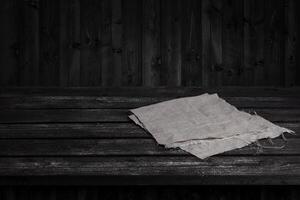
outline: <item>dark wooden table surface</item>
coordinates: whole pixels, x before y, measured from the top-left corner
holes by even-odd
[[[21,184],[53,184],[57,185],[70,184],[194,184],[300,184],[300,136],[287,136],[287,143],[279,138],[273,140],[276,146],[286,145],[283,149],[260,149],[254,145],[224,153],[204,160],[199,159],[180,150],[167,150],[157,145],[153,138],[143,130],[132,123],[127,117],[129,109],[179,97],[197,95],[207,92],[211,93],[216,92],[229,102],[241,109],[248,111],[254,111],[275,123],[300,133],[300,88],[226,88],[212,89],[190,88],[53,88],[0,88],[0,185]],[[263,141],[262,144],[269,145],[267,141]]]

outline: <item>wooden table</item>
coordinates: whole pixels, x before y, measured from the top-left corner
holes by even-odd
[[[47,184],[63,185],[68,184],[108,184],[210,184],[300,184],[300,136],[288,136],[287,144],[280,138],[274,140],[276,147],[285,144],[284,149],[260,149],[254,145],[201,160],[180,150],[167,150],[157,144],[150,135],[130,121],[127,116],[129,108],[134,108],[178,97],[197,95],[207,92],[211,93],[216,92],[229,102],[241,109],[248,111],[255,111],[264,117],[278,124],[300,133],[300,88],[227,88],[211,89],[189,88],[47,88],[1,88],[0,95],[0,185]],[[262,144],[269,145],[266,140]]]

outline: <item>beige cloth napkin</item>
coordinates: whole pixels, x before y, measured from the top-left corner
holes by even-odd
[[[257,115],[252,115],[248,113],[238,110],[223,99],[219,98],[217,94],[205,94],[197,96],[181,98],[163,102],[131,110],[132,114],[129,118],[153,135],[157,142],[168,148],[180,148],[202,159],[210,156],[246,146],[260,139],[267,138],[274,138],[280,136],[283,132],[293,133],[293,131],[276,125]]]

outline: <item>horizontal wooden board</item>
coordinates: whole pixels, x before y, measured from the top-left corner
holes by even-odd
[[[0,124],[0,139],[22,139],[26,139],[59,138],[80,138],[84,139],[99,138],[97,139],[106,138],[152,138],[152,136],[144,130],[133,123],[69,123],[63,124]],[[275,123],[278,125],[289,129],[294,130],[297,135],[287,135],[287,137],[300,137],[300,123]]]
[[[164,156],[177,155],[191,156],[191,155],[179,149],[167,149],[162,146],[157,144],[154,139],[57,139],[53,140],[45,139],[2,139],[0,142],[0,156],[10,157],[11,156],[121,156],[119,155],[126,156],[130,155],[133,156]],[[254,144],[244,148],[227,152],[221,155],[296,155],[300,155],[300,139],[294,138],[288,140],[288,143],[281,139],[273,139],[274,144],[272,145],[266,139],[260,142],[263,146],[274,147],[272,148],[265,148],[263,149]]]
[[[66,124],[0,124],[0,139],[27,138],[31,138],[35,139],[40,138],[152,138],[149,134],[141,128],[132,123],[70,123]],[[297,130],[300,129],[300,123],[299,126],[297,124]]]
[[[0,96],[0,109],[61,109],[59,108],[67,109],[78,109],[87,108],[91,109],[108,108],[135,108],[152,104],[168,100],[174,99],[174,97],[111,97],[107,96],[103,97],[87,96],[41,96],[31,95],[21,96],[18,95],[14,96]],[[222,97],[229,103],[239,108],[300,108],[300,97]]]
[[[131,113],[126,109],[60,109],[58,110],[1,110],[0,115],[0,123],[48,123],[81,122],[129,122],[128,114]],[[293,109],[289,110],[285,109],[255,109],[256,113],[269,120],[276,122],[300,122],[300,109]],[[255,110],[249,109],[243,109],[248,112],[252,112]]]
[[[90,87],[82,88],[78,87],[74,88],[66,87],[67,88],[61,87],[34,88],[18,87],[0,87],[0,96],[19,95],[35,95],[58,96],[124,96],[132,96],[139,97],[144,96],[153,97],[157,96],[164,97],[172,97],[187,96],[198,95],[206,92],[211,93],[217,93],[223,96],[252,96],[256,97],[267,96],[289,96],[293,97],[295,96],[300,97],[300,87],[281,88],[269,87],[266,88],[262,87],[230,87],[212,88],[190,87],[157,87],[153,88],[149,87],[106,87]]]
[[[225,185],[241,185],[243,188],[249,185],[257,187],[259,185],[281,185],[275,187],[281,187],[284,185],[299,185],[299,176],[285,175],[263,175],[261,174],[256,176],[248,175],[238,176],[236,175],[232,176],[228,175],[222,176],[213,176],[209,175],[207,176],[173,175],[157,175],[153,176],[147,175],[137,175],[139,176],[125,175],[120,176],[112,175],[101,175],[50,175],[45,176],[41,175],[29,176],[0,176],[0,186],[5,186],[9,185],[18,186],[47,186],[48,189],[51,186],[81,186],[85,185],[92,186],[113,186],[123,187],[127,189],[129,184],[133,187],[140,186],[153,186],[157,187],[166,186],[180,186],[189,187],[193,186],[199,189],[199,185],[206,185],[211,188],[213,184],[223,188],[227,195],[228,193],[227,187],[222,187]],[[272,189],[270,193],[276,196],[273,191]],[[249,190],[247,190],[246,196],[248,196]],[[211,194],[211,190],[207,191]],[[218,193],[215,194],[220,196]]]
[[[0,116],[0,123],[47,123],[78,122],[125,122],[130,120],[127,117],[128,110],[114,109],[84,109],[78,110],[68,109],[66,110],[63,109],[59,110],[7,110],[1,111]]]
[[[21,158],[17,157],[13,158],[0,158],[0,176],[27,176],[32,175],[36,176],[43,175],[67,175],[78,176],[83,175],[102,176],[152,176],[153,178],[156,176],[195,176],[200,179],[207,176],[217,176],[221,177],[232,176],[252,176],[256,177],[263,176],[271,176],[275,179],[281,176],[287,177],[292,176],[300,182],[300,156],[256,156],[246,157],[242,156],[214,157],[205,160],[201,160],[195,157],[184,157],[180,156],[170,157],[158,156],[142,157],[125,157],[64,157],[53,157],[43,158],[39,157]]]

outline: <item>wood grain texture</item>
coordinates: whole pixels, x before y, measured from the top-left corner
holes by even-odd
[[[38,85],[39,81],[40,59],[40,39],[39,34],[40,34],[39,30],[40,26],[39,19],[39,14],[40,4],[38,0],[33,1],[19,1],[21,7],[19,12],[20,22],[19,37],[21,45],[20,52],[20,57],[19,64],[20,68],[19,75],[19,84],[25,86],[34,86]]]
[[[0,124],[0,138],[3,139],[20,139],[25,138],[29,139],[48,138],[66,138],[80,138],[84,139],[103,138],[150,138],[152,137],[142,129],[138,127],[132,123],[90,123],[86,124],[82,123],[68,123],[64,124]],[[287,127],[291,127],[296,130],[299,130],[299,124],[288,124],[290,125],[283,124]]]
[[[60,11],[59,44],[59,51],[60,55],[59,66],[59,78],[60,86],[76,86],[80,85],[80,51],[81,46],[80,39],[80,14],[81,8],[79,0],[66,0],[64,1],[60,1]]]
[[[296,66],[298,66],[299,66],[300,62],[300,44],[299,39],[300,33],[300,29],[299,25],[296,28],[297,32],[296,45]],[[296,24],[299,24],[300,23],[300,13],[298,12],[296,12]],[[300,4],[299,1],[296,1],[295,4],[295,8],[298,10],[300,8]],[[299,67],[297,67],[296,70],[296,76],[299,77],[300,75],[300,71]],[[297,78],[295,83],[297,84],[295,85],[299,85],[300,83],[300,79],[298,78]]]
[[[275,1],[265,0],[265,26],[264,24],[265,30],[265,50],[264,48],[265,54],[265,69],[266,67],[265,77],[268,85],[283,85],[284,77],[280,74],[284,74],[283,61],[284,55],[282,54],[284,47],[283,29],[284,17],[284,12],[283,1],[277,0]]]
[[[132,138],[128,139],[120,139],[115,138],[111,139],[37,139],[0,139],[0,157],[25,156],[46,156],[44,157],[53,156],[145,156],[181,156],[192,157],[192,155],[179,149],[167,149],[162,146],[159,146],[153,138],[149,139],[136,139]],[[266,149],[260,148],[254,144],[243,148],[230,151],[218,155],[218,157],[230,155],[260,156],[265,155],[269,156],[274,155],[288,156],[289,155],[300,155],[300,139],[292,138],[287,143],[280,139],[273,140],[274,144],[272,145],[267,141],[260,141],[260,144],[267,146],[280,147],[284,145],[284,147],[271,149],[271,148]]]
[[[102,6],[101,1],[96,0],[94,1],[81,1],[81,43],[81,53],[80,64],[81,68],[80,75],[80,81],[81,81],[80,85],[85,86],[101,86],[101,77],[102,77],[101,73],[102,69],[101,62],[102,57],[101,56],[101,30],[102,12],[101,14]]]
[[[223,18],[222,35],[223,39],[222,48],[223,48],[222,53],[224,68],[222,76],[223,80],[223,85],[234,85],[236,84],[241,85],[245,85],[244,76],[245,72],[243,66],[243,27],[244,23],[243,18],[243,7],[244,9],[243,1],[237,0],[229,1],[223,4]]]
[[[284,49],[284,62],[285,86],[292,86],[295,84],[296,64],[296,41],[297,35],[296,14],[296,4],[294,0],[285,0],[284,3],[284,9],[285,7],[284,14],[285,18],[284,25],[284,29],[283,31],[285,44]]]
[[[247,77],[248,84],[253,85],[266,85],[266,81],[264,78],[265,71],[264,64],[264,33],[265,35],[264,24],[265,13],[264,6],[264,0],[256,0],[252,1],[250,0],[246,0],[244,4],[244,19],[245,17],[244,26],[244,62],[245,72]]]
[[[222,36],[223,32],[222,30],[223,4],[224,2],[221,0],[213,0],[215,1],[211,1],[211,6],[209,11],[211,27],[211,56],[212,60],[211,67],[212,73],[211,71],[210,83],[211,85],[218,86],[222,85],[222,72],[224,69],[223,61]]]
[[[7,176],[16,176],[20,175],[25,176],[34,175],[38,176],[43,175],[51,176],[56,175],[63,175],[82,176],[86,175],[101,176],[122,176],[138,176],[143,179],[143,176],[150,176],[154,178],[161,176],[168,176],[172,175],[184,178],[189,177],[190,182],[194,182],[192,176],[197,179],[199,184],[201,178],[209,176],[212,178],[220,176],[226,177],[247,176],[258,178],[261,176],[272,176],[273,182],[280,183],[288,183],[291,178],[295,182],[299,181],[299,163],[300,161],[299,156],[290,156],[280,157],[276,156],[250,157],[239,156],[217,157],[213,157],[204,161],[194,157],[189,157],[175,156],[173,157],[82,157],[74,158],[70,157],[46,158],[48,159],[35,157],[31,158],[0,158],[0,174]],[[244,183],[248,181],[244,180]]]
[[[21,96],[22,95],[52,96],[82,96],[103,97],[107,96],[118,97],[170,97],[174,98],[178,97],[191,96],[199,95],[205,93],[217,93],[222,97],[290,97],[294,98],[296,97],[300,97],[300,88],[298,87],[287,88],[271,87],[225,87],[213,88],[191,87],[158,87],[154,88],[146,87],[123,87],[119,88],[113,87],[75,87],[71,88],[67,87],[0,87],[0,97],[7,97],[13,95]]]
[[[129,120],[128,115],[130,110],[126,109],[64,109],[60,109],[56,110],[50,109],[52,110],[1,110],[0,117],[0,123],[53,123],[76,122],[81,122],[85,123],[90,122],[128,122]],[[256,113],[269,120],[275,122],[300,122],[300,109],[287,110],[285,109],[255,109]],[[253,112],[253,109],[243,109],[244,111],[249,112]]]
[[[113,70],[113,81],[112,85],[115,86],[120,86],[122,82],[122,60],[123,48],[122,44],[123,26],[122,16],[123,7],[122,0],[113,0],[111,1],[112,9],[112,16],[111,21],[112,19],[112,26],[111,24],[112,30],[112,51],[113,55],[112,66],[110,66]]]
[[[113,82],[114,78],[113,69],[113,59],[112,38],[112,5],[110,0],[102,0],[101,3],[101,41],[100,39],[101,47],[101,70],[102,68],[101,74],[102,86],[111,86]]]
[[[39,85],[46,86],[58,86],[59,84],[59,25],[59,1],[55,0],[44,0],[40,2],[40,7],[39,11],[40,19],[40,66],[41,66],[39,71],[40,83]]]
[[[0,49],[1,52],[0,57],[0,85],[3,86],[12,85],[16,86],[18,83],[18,78],[20,53],[20,44],[18,32],[19,30],[18,24],[19,16],[19,8],[18,1],[6,0],[2,2],[0,13],[0,22],[3,28],[0,29],[0,44],[1,42]]]
[[[202,79],[201,56],[201,42],[202,44],[201,37],[201,1],[193,0],[183,3],[186,5],[181,7],[182,11],[182,27],[181,25],[182,39],[182,68],[181,77],[182,75],[181,85],[186,86],[200,86],[202,83]]]
[[[162,97],[158,96],[148,97],[129,97],[123,96],[117,97],[113,97],[105,96],[107,97],[77,96],[42,96],[30,95],[24,96],[14,95],[12,96],[0,97],[0,109],[4,110],[7,109],[53,109],[83,109],[81,108],[89,109],[112,108],[117,108],[128,109],[135,108],[173,99],[177,97]],[[221,95],[221,97],[231,104],[239,108],[257,109],[258,108],[285,108],[287,109],[300,108],[300,97],[229,97],[225,95]]]
[[[72,86],[200,86],[209,87],[226,85],[245,86],[288,86],[299,85],[297,62],[299,47],[297,40],[298,36],[298,15],[296,11],[299,6],[295,0],[230,0],[226,1],[216,0],[191,0],[187,1],[151,0],[133,1],[114,0],[84,1],[76,0],[56,1],[38,0],[9,2],[5,0],[0,18],[3,25],[1,32],[1,48],[3,52],[0,57],[1,70],[0,85],[5,86],[59,86],[63,87]]]
[[[161,57],[160,47],[161,41],[161,32],[160,34],[161,29],[160,25],[161,21],[161,12],[160,1],[154,0],[143,0],[143,24],[142,30],[143,28],[142,37],[142,56],[143,86],[158,86],[160,81],[160,77]]]
[[[142,0],[132,0],[127,2],[123,2],[122,8],[123,10],[123,18],[122,16],[123,24],[123,28],[122,47],[123,45],[122,54],[122,86],[138,86],[142,85],[142,63],[141,61],[142,53]]]
[[[130,182],[134,184],[233,184],[286,184],[299,183],[300,171],[300,163],[299,135],[288,136],[288,143],[279,138],[273,140],[276,146],[286,145],[281,149],[260,149],[255,145],[251,145],[245,148],[235,150],[203,160],[198,159],[178,149],[168,150],[157,144],[150,134],[135,125],[127,118],[130,106],[138,106],[157,102],[176,97],[202,93],[206,91],[215,92],[220,90],[225,99],[250,113],[254,107],[258,114],[270,120],[275,121],[278,125],[292,129],[298,133],[300,129],[299,93],[298,89],[287,88],[283,89],[269,88],[230,88],[209,90],[198,88],[124,88],[120,89],[112,88],[48,88],[44,90],[40,88],[0,88],[0,185],[9,183],[14,184],[78,184],[80,179],[80,184],[124,184]],[[84,199],[88,197],[86,189],[81,188],[77,194],[79,199]],[[264,145],[269,146],[269,141],[260,141]],[[51,198],[55,198],[56,194],[51,194]],[[42,194],[36,194],[37,198]]]
[[[128,138],[146,138],[150,139],[152,136],[141,128],[130,122],[126,123],[76,123],[42,124],[0,124],[0,139],[58,139],[56,138],[65,139],[69,138],[72,139],[97,139]],[[299,122],[297,123],[274,123],[278,125],[295,131],[295,133],[300,133],[300,126]],[[286,135],[287,138],[299,138],[299,134],[294,136],[295,135]]]
[[[210,86],[209,79],[210,81],[209,76],[211,69],[210,70],[211,64],[211,53],[210,55],[211,49],[211,41],[210,22],[210,18],[209,14],[210,10],[210,1],[208,0],[202,0],[201,3],[201,35],[202,47],[201,51],[202,51],[201,57],[202,63],[202,87],[206,87]]]
[[[162,19],[161,24],[162,22],[162,33],[161,31],[162,37],[161,49],[162,57],[161,85],[176,86],[180,86],[181,82],[181,59],[182,61],[181,54],[181,6],[182,0],[162,0],[161,6]]]

